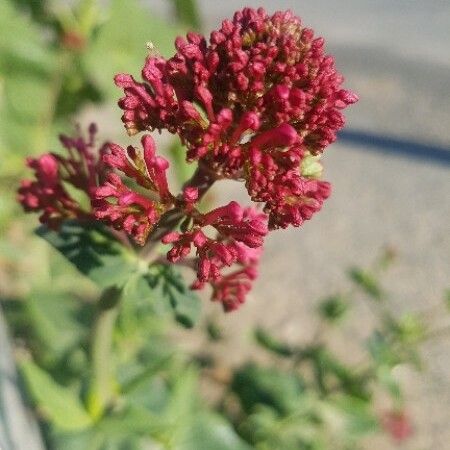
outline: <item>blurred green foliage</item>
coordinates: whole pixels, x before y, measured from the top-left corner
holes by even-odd
[[[159,18],[137,0],[98,2],[91,0],[68,2],[53,0],[28,1],[20,0],[3,0],[0,5],[0,132],[0,157],[2,161],[0,177],[0,190],[7,194],[1,196],[0,227],[7,227],[18,210],[14,200],[14,193],[11,188],[24,173],[24,157],[56,148],[59,133],[69,130],[77,116],[86,106],[115,103],[121,94],[113,82],[114,75],[121,72],[130,72],[137,75],[148,52],[146,43],[151,41],[156,51],[168,56],[172,51],[175,36],[186,31],[187,27],[197,27],[199,22],[194,2],[174,2],[174,8],[181,20],[169,23]]]
[[[168,337],[170,311],[182,325],[192,327],[198,319],[199,303],[192,306],[189,292],[178,273],[170,266],[147,267],[103,229],[68,222],[59,233],[38,231],[49,243],[70,260],[78,270],[102,287],[114,286],[120,296],[110,301],[108,291],[99,302],[55,296],[52,292],[36,294],[21,304],[23,312],[8,308],[15,302],[4,302],[5,311],[17,338],[27,350],[19,359],[19,366],[43,429],[49,449],[144,449],[152,445],[175,450],[220,449],[340,450],[358,449],[363,438],[380,430],[380,414],[375,405],[377,397],[383,392],[391,398],[392,408],[404,409],[403,391],[393,369],[408,363],[420,368],[419,346],[428,336],[429,326],[421,315],[408,313],[398,318],[390,312],[385,290],[381,288],[379,260],[371,269],[357,269],[368,275],[383,293],[373,302],[364,285],[328,297],[319,303],[317,331],[309,341],[298,344],[284,341],[263,328],[254,329],[255,344],[270,357],[264,364],[251,360],[237,367],[226,367],[220,357],[214,356],[213,345],[200,350],[199,354],[180,351]],[[105,408],[92,407],[91,385],[93,366],[91,340],[96,318],[119,305],[117,322],[113,329],[112,352],[110,356],[112,393]],[[345,318],[352,319],[359,299],[368,299],[375,321],[365,348],[360,348],[359,363],[349,362],[345,356],[332,351],[330,345],[336,334],[345,331]],[[228,340],[215,322],[206,321],[206,338],[221,343]],[[201,395],[201,386],[210,381],[217,384],[213,388],[215,400]],[[128,276],[106,276],[117,271]],[[198,326],[194,333],[203,333]]]

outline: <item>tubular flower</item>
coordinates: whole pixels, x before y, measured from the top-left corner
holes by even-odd
[[[234,201],[227,205],[216,209],[204,215],[197,214],[191,229],[183,233],[171,232],[163,237],[162,242],[173,246],[167,255],[168,260],[174,263],[188,256],[194,247],[196,253],[197,279],[193,285],[193,289],[202,289],[206,283],[210,283],[213,289],[213,299],[221,302],[225,310],[229,311],[235,309],[244,302],[245,296],[251,288],[251,281],[256,278],[256,267],[262,250],[263,240],[268,231],[266,216],[251,208],[244,209]],[[217,238],[209,238],[203,228],[208,226],[213,227],[217,232]],[[226,273],[226,269],[233,266],[239,266],[238,270]]]
[[[238,268],[230,273],[226,274],[217,280],[210,281],[213,289],[212,300],[222,303],[223,307],[226,312],[230,312],[239,308],[245,301],[247,294],[251,290],[253,282],[258,276],[258,269],[259,260],[262,254],[262,247],[255,248],[251,248],[239,242],[234,242],[235,250],[237,255],[236,264]],[[194,289],[202,287],[198,280],[193,286]]]
[[[343,77],[336,71],[333,58],[325,53],[323,38],[315,38],[312,30],[303,26],[300,20],[290,12],[277,12],[270,17],[263,9],[244,8],[236,13],[231,21],[224,20],[220,29],[211,33],[209,40],[197,33],[188,33],[186,39],[178,38],[175,43],[177,53],[167,60],[159,56],[148,56],[142,71],[143,82],[139,82],[129,75],[116,75],[116,84],[124,90],[125,95],[118,104],[124,111],[122,119],[130,135],[142,130],[166,129],[178,135],[187,148],[187,160],[199,160],[203,166],[216,173],[217,177],[244,179],[252,200],[265,203],[265,210],[270,216],[269,228],[300,225],[319,209],[330,191],[329,184],[306,180],[301,171],[302,161],[308,155],[317,155],[336,139],[336,132],[345,125],[341,109],[357,101],[357,95],[341,88]],[[291,187],[287,189],[282,185],[287,181]]]
[[[88,199],[92,199],[93,192],[103,176],[103,165],[97,154],[103,154],[105,145],[99,148],[95,147],[95,137],[97,129],[95,124],[90,124],[88,131],[88,139],[83,138],[78,128],[76,137],[61,135],[60,140],[68,155],[64,156],[54,153],[48,153],[36,158],[27,158],[27,164],[35,173],[35,180],[23,180],[18,190],[18,200],[26,211],[40,212],[40,222],[53,229],[58,229],[63,221],[69,219],[92,219],[91,205],[82,206],[66,189],[65,184],[68,184],[85,193]]]
[[[145,189],[147,196],[127,187],[117,173],[110,171],[105,182],[95,190],[94,197],[96,201],[94,210],[96,218],[103,221],[118,230],[123,230],[134,238],[139,245],[144,245],[151,231],[166,211],[174,207],[174,198],[169,190],[166,174],[169,164],[167,160],[156,155],[154,141],[150,135],[144,135],[141,141],[143,149],[137,149],[131,146],[125,149],[116,144],[109,144],[108,149],[103,156],[104,163],[111,169],[116,169]]]

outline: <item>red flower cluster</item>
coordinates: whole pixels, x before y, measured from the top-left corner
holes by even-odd
[[[108,152],[103,156],[103,160],[106,165],[119,171],[136,182],[136,184],[146,189],[146,195],[142,194],[126,186],[118,174],[114,172],[110,172],[105,183],[94,191],[95,205],[95,215],[97,219],[101,220],[119,230],[123,230],[134,238],[138,244],[144,245],[150,232],[166,211],[174,207],[174,198],[169,191],[166,174],[169,164],[167,160],[155,155],[155,144],[151,136],[146,135],[141,139],[143,150],[139,151],[130,145],[126,150],[115,144],[110,144]]]
[[[29,161],[28,165],[36,171],[36,181],[23,181],[18,197],[27,211],[42,211],[41,221],[56,229],[67,218],[87,218],[100,220],[120,232],[125,232],[141,245],[151,245],[161,238],[163,243],[173,245],[167,256],[170,263],[180,262],[194,252],[197,278],[192,287],[199,290],[208,282],[213,288],[213,299],[221,302],[227,312],[243,303],[256,275],[264,238],[269,229],[299,226],[319,210],[330,193],[330,183],[317,180],[321,173],[320,156],[325,147],[336,139],[336,133],[345,124],[341,109],[357,100],[356,95],[340,88],[344,78],[335,70],[333,58],[325,54],[323,38],[317,38],[290,12],[278,12],[270,16],[262,9],[245,8],[235,14],[232,21],[225,20],[219,30],[212,32],[209,41],[199,34],[189,33],[186,39],[176,38],[176,55],[169,59],[153,55],[149,56],[142,71],[143,82],[136,81],[131,75],[119,74],[114,81],[126,94],[118,103],[124,111],[122,119],[129,133],[164,129],[178,135],[187,150],[186,160],[198,162],[197,171],[178,197],[170,192],[167,179],[168,161],[157,154],[152,136],[144,135],[141,149],[110,144],[100,148],[100,158],[93,153],[95,127],[90,127],[90,140],[61,138],[69,154],[67,158],[52,153]],[[251,199],[264,204],[264,214],[233,202],[203,214],[197,208],[197,203],[214,181],[223,178],[243,180]],[[64,188],[66,182],[83,191],[91,200],[91,207],[83,208]]]
[[[65,219],[87,219],[92,217],[91,202],[90,200],[97,185],[101,182],[104,171],[100,155],[105,151],[106,144],[98,148],[95,145],[96,126],[91,124],[88,131],[89,136],[87,140],[82,136],[79,129],[77,136],[73,138],[64,135],[60,135],[60,140],[68,155],[67,157],[54,153],[48,153],[36,158],[27,158],[27,165],[34,170],[36,180],[23,180],[18,191],[18,199],[26,211],[40,212],[40,222],[53,229],[57,229]],[[79,200],[74,199],[64,186],[66,183],[86,194],[86,204],[82,205]]]
[[[122,119],[130,135],[142,130],[166,129],[178,135],[188,149],[187,160],[197,160],[221,177],[244,179],[252,200],[265,203],[265,210],[270,216],[270,229],[291,225],[298,226],[318,211],[330,192],[329,184],[309,179],[302,174],[299,166],[306,155],[317,154],[336,139],[336,132],[344,126],[343,108],[357,101],[356,95],[340,88],[344,78],[336,71],[333,58],[325,54],[323,38],[314,38],[312,30],[304,27],[299,19],[290,12],[278,12],[270,16],[262,9],[246,8],[234,14],[233,21],[225,20],[219,30],[212,32],[209,41],[199,34],[189,33],[186,39],[178,38],[176,44],[177,54],[168,60],[149,55],[142,71],[143,82],[138,82],[130,75],[121,74],[116,77],[116,84],[124,89],[125,95],[119,103],[124,112]]]
[[[206,214],[195,213],[192,226],[184,233],[172,232],[163,237],[162,242],[174,245],[167,255],[168,260],[174,263],[187,256],[191,253],[191,249],[195,248],[198,259],[197,270],[197,280],[193,285],[193,289],[201,289],[208,281],[213,287],[213,300],[221,301],[226,311],[230,311],[235,309],[244,302],[246,293],[251,289],[251,282],[257,275],[256,267],[262,252],[263,239],[268,230],[266,216],[251,208],[244,209],[237,203],[233,201]],[[216,232],[217,236],[211,238],[206,234],[205,227],[212,227]],[[235,271],[224,273],[224,269],[233,265],[238,267]]]

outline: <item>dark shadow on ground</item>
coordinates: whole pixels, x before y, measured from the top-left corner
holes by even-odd
[[[385,136],[362,131],[352,130],[345,130],[339,133],[339,140],[343,143],[363,146],[368,150],[394,155],[423,160],[427,162],[442,165],[450,165],[450,148],[443,147]]]

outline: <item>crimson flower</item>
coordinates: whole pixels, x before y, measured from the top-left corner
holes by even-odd
[[[231,202],[227,205],[216,209],[206,214],[197,213],[189,230],[183,233],[171,232],[162,238],[162,243],[173,245],[167,256],[168,260],[175,263],[189,255],[194,248],[197,258],[197,278],[192,287],[196,289],[202,289],[206,283],[210,283],[213,289],[213,300],[220,301],[227,312],[235,309],[244,302],[246,294],[251,290],[252,282],[257,276],[257,267],[262,251],[263,240],[268,231],[266,216],[253,208],[242,208],[237,202]],[[216,237],[209,237],[206,230],[209,227],[216,230]],[[230,266],[233,270],[227,270]]]
[[[90,124],[88,131],[88,139],[84,139],[79,128],[75,137],[61,135],[60,140],[68,156],[55,153],[48,153],[36,158],[27,158],[27,164],[35,173],[35,180],[23,180],[18,190],[18,200],[26,211],[33,212],[40,212],[40,222],[52,229],[58,229],[64,220],[73,219],[92,219],[91,198],[94,191],[104,174],[103,165],[100,155],[104,152],[106,143],[96,148],[95,141],[95,136],[97,132],[96,124]],[[87,204],[83,205],[70,194],[65,185],[70,185],[85,194]]]
[[[118,103],[124,111],[122,119],[130,135],[145,130],[165,129],[178,135],[187,148],[187,160],[196,160],[220,177],[245,180],[248,191],[253,201],[264,202],[271,229],[292,225],[299,226],[321,208],[323,201],[330,195],[330,184],[316,180],[312,181],[301,172],[301,163],[306,156],[319,154],[336,139],[336,132],[344,126],[342,109],[358,100],[355,94],[341,88],[343,77],[336,71],[333,58],[325,53],[323,38],[315,37],[312,30],[303,26],[300,19],[291,12],[277,12],[271,16],[262,9],[245,8],[235,13],[232,21],[224,20],[220,29],[212,32],[208,40],[200,34],[188,33],[186,39],[178,37],[175,43],[177,52],[170,60],[152,55],[148,57],[142,70],[143,83],[137,81],[129,74],[116,75],[115,82],[126,94]]]
[[[116,169],[135,181],[135,183],[146,190],[145,195],[126,186],[119,175],[115,172],[110,171],[104,184],[94,191],[95,205],[95,217],[118,230],[124,230],[127,234],[132,236],[138,244],[144,245],[151,231],[166,211],[174,207],[174,198],[169,190],[166,174],[169,164],[167,160],[160,156],[156,156],[155,149],[155,144],[151,136],[145,135],[141,140],[143,148],[139,150],[131,146],[125,149],[115,144],[110,144],[103,156],[103,161],[110,169]]]
[[[169,161],[157,154],[155,143],[149,134],[142,136],[140,148],[109,143],[95,153],[93,138],[96,128],[91,126],[89,139],[63,137],[62,142],[68,152],[67,158],[51,153],[28,161],[28,165],[35,171],[36,181],[23,181],[19,191],[19,199],[26,210],[41,212],[40,220],[54,229],[69,218],[100,220],[120,233],[125,233],[141,246],[157,245],[159,240],[171,247],[167,254],[168,263],[195,266],[197,277],[191,288],[201,290],[207,283],[211,286],[213,300],[220,302],[226,311],[234,310],[244,302],[256,276],[264,239],[269,230],[301,225],[320,209],[331,192],[330,183],[319,179],[322,172],[320,156],[344,124],[343,109],[358,100],[356,95],[342,88],[343,78],[336,70],[333,58],[325,53],[323,38],[317,37],[290,11],[269,15],[262,9],[244,8],[210,34],[209,40],[196,32],[175,40],[175,55],[167,59],[153,53],[146,59],[139,82],[130,74],[117,74],[114,82],[125,92],[118,105],[123,109],[122,121],[130,135],[143,131],[165,130],[177,135],[186,149],[186,161],[198,164],[195,173],[179,194],[172,194],[168,182]],[[234,201],[205,213],[198,207],[203,195],[219,179],[232,179],[244,182],[251,201],[262,204],[263,213],[257,208],[245,208]],[[86,193],[91,205],[84,209],[66,190],[67,183]]]

